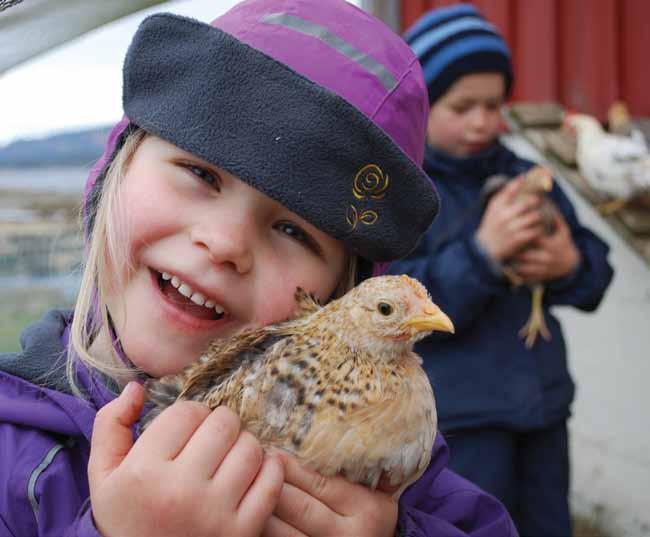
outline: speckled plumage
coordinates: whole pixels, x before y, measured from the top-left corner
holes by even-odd
[[[215,341],[199,361],[178,374],[147,384],[149,399],[156,405],[147,421],[178,398],[201,401],[212,408],[225,404],[239,415],[245,427],[265,445],[285,449],[325,475],[343,474],[352,481],[375,488],[383,472],[402,490],[425,470],[429,462],[437,424],[434,396],[420,359],[412,350],[414,343],[434,330],[453,331],[451,322],[430,299],[424,287],[408,276],[383,276],[367,280],[341,298],[321,307],[300,288],[296,294],[296,319],[243,333],[224,341]]]

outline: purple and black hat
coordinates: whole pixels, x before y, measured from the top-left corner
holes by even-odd
[[[421,170],[428,106],[427,90],[418,60],[408,46],[383,23],[343,0],[250,0],[240,3],[210,25],[173,14],[152,15],[142,22],[129,48],[124,65],[123,103],[126,116],[112,131],[104,157],[98,162],[88,182],[86,212],[90,228],[106,168],[134,125],[227,170],[345,244],[354,253],[373,263],[394,260],[409,254],[438,211],[438,197],[428,176]]]

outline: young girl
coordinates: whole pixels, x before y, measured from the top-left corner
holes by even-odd
[[[342,0],[253,0],[240,4],[210,25],[168,14],[151,16],[141,24],[125,60],[123,98],[126,117],[112,130],[105,154],[91,174],[84,203],[87,261],[75,311],[54,311],[22,334],[23,353],[0,357],[0,534],[16,536],[270,536],[499,536],[516,535],[511,521],[499,502],[445,469],[447,454],[443,440],[436,441],[430,469],[395,502],[387,491],[372,491],[341,478],[323,478],[288,457],[268,456],[228,409],[181,402],[170,407],[136,440],[132,433],[143,408],[142,379],[176,372],[197,358],[211,340],[291,316],[296,286],[304,287],[323,301],[341,294],[389,260],[408,254],[437,211],[437,195],[421,167],[427,105],[426,90],[418,62],[408,47],[383,24]]]
[[[436,394],[440,423],[451,451],[450,467],[505,502],[523,536],[571,536],[568,502],[569,472],[567,425],[574,388],[567,366],[564,341],[559,323],[548,308],[567,304],[590,312],[597,307],[613,275],[607,259],[608,246],[579,223],[570,202],[556,183],[550,195],[558,208],[555,233],[544,237],[537,199],[516,196],[522,180],[514,179],[483,208],[481,193],[486,177],[501,173],[515,178],[534,165],[517,157],[497,141],[501,124],[500,109],[510,90],[513,76],[509,50],[498,32],[470,5],[464,3],[431,11],[422,17],[405,36],[422,64],[430,100],[424,170],[436,181],[443,209],[417,249],[405,260],[394,264],[390,270],[419,277],[453,321],[457,330],[453,337],[431,336],[415,348],[424,360]],[[539,339],[529,351],[518,334],[530,314],[531,298],[526,285],[514,290],[500,270],[501,262],[514,259],[516,271],[524,281],[545,281],[544,312],[553,338],[549,341]]]

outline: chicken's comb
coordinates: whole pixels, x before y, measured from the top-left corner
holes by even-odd
[[[572,108],[565,108],[562,117],[562,127],[566,128],[568,119],[573,116],[578,115],[578,111],[576,109]]]
[[[428,295],[425,289],[420,282],[406,275],[402,275],[401,277],[403,281],[409,285],[413,290],[418,298],[428,298]]]

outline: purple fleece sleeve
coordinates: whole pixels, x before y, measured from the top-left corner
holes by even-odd
[[[426,472],[402,494],[399,503],[398,530],[396,534],[400,537],[517,537],[518,533],[505,507],[496,499],[465,479],[445,467],[448,460],[448,449],[442,438],[438,434],[431,462]]]
[[[0,535],[46,537],[101,537],[94,525],[89,506],[85,455],[64,440],[46,434],[41,431],[0,423],[0,443],[3,447],[3,460],[0,465]]]
[[[401,507],[398,525],[399,530],[397,535],[401,537],[517,537],[518,533],[509,515],[500,502],[467,482],[467,487],[461,488],[430,498],[430,510],[423,505],[418,506],[408,505]]]
[[[102,537],[95,526],[92,515],[92,512],[90,506],[90,502],[88,499],[85,503],[74,522],[66,531],[63,537]]]

